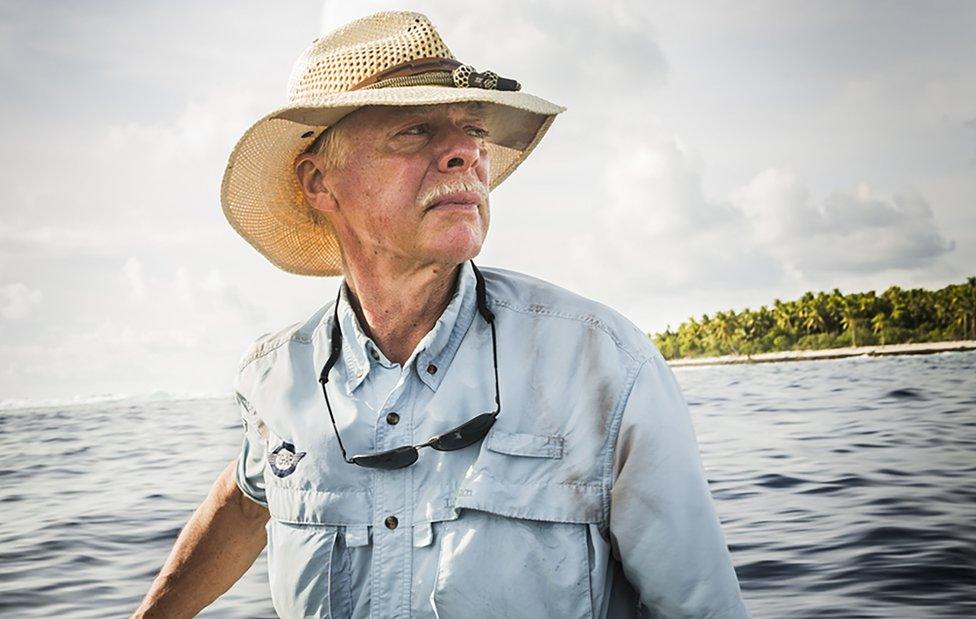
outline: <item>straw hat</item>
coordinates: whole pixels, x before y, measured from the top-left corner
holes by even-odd
[[[370,105],[420,105],[475,101],[493,104],[486,111],[489,136],[486,146],[490,156],[490,189],[502,182],[530,154],[562,107],[521,91],[518,82],[458,62],[424,14],[386,11],[360,19],[312,42],[295,64],[288,84],[288,105],[265,116],[248,129],[232,151],[222,180],[221,197],[223,212],[236,231],[280,269],[300,275],[336,275],[342,273],[338,242],[326,219],[306,205],[294,171],[294,160],[327,128],[360,107]]]

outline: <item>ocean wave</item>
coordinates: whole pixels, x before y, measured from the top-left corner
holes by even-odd
[[[11,411],[21,409],[36,409],[58,407],[69,407],[109,403],[122,403],[126,402],[139,403],[161,401],[216,400],[232,398],[234,394],[229,391],[224,393],[204,392],[171,392],[160,390],[155,390],[150,392],[136,394],[114,393],[87,395],[78,395],[68,398],[19,398],[0,399],[0,411]]]

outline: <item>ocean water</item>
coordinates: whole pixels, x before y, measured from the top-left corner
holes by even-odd
[[[747,604],[755,618],[854,617],[976,617],[976,352],[933,355],[679,369],[675,372],[690,404],[706,471]],[[241,433],[235,403],[230,399],[118,399],[36,407],[23,403],[0,410],[0,617],[122,617],[135,608],[164,560],[178,532],[224,465],[236,455]],[[273,617],[263,555],[241,581],[201,615],[207,617]]]

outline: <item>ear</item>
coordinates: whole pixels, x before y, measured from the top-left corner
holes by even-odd
[[[304,152],[295,159],[295,172],[300,186],[306,200],[311,207],[324,212],[329,212],[337,210],[337,201],[326,185],[325,172],[321,156]]]

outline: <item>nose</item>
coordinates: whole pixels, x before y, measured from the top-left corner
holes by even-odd
[[[438,158],[438,170],[443,173],[452,173],[463,172],[476,167],[480,162],[482,155],[483,142],[461,130],[450,131],[450,136],[445,139],[444,147]]]

